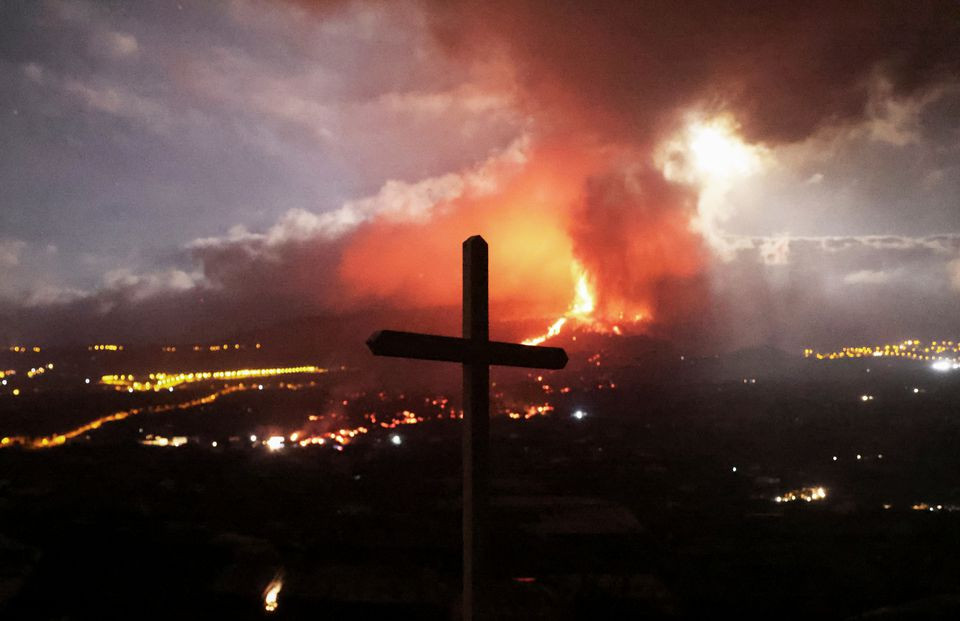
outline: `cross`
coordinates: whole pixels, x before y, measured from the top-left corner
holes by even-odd
[[[489,365],[535,368],[562,369],[569,360],[563,348],[537,347],[489,340],[488,277],[488,245],[480,235],[474,235],[463,242],[463,334],[461,338],[385,330],[374,333],[367,341],[368,348],[376,355],[463,363],[463,423],[462,427],[463,491],[463,621],[475,619],[482,608],[483,563],[482,558],[488,501],[489,395]]]

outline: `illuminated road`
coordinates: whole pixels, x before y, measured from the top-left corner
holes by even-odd
[[[832,360],[877,357],[900,358],[921,361],[945,361],[956,362],[960,361],[960,343],[949,340],[923,342],[917,339],[910,339],[899,343],[868,346],[861,346],[843,347],[837,351],[827,351],[821,352],[811,348],[805,349],[803,353],[805,358],[814,358],[818,360]]]
[[[236,392],[263,389],[263,385],[238,383],[183,402],[119,410],[67,431],[39,437],[20,435],[0,438],[0,448],[19,447],[30,449],[42,449],[60,446],[109,424],[142,414],[155,414],[189,409],[212,403],[221,397]],[[292,445],[305,446],[331,444],[339,450],[360,435],[367,434],[372,426],[391,430],[403,425],[411,425],[424,422],[427,418],[405,409],[378,420],[377,414],[370,412],[365,415],[368,423],[353,427],[342,427],[316,434],[302,428],[286,436],[272,436],[262,439],[259,443],[274,451]],[[327,374],[327,369],[313,366],[209,372],[185,373],[172,375],[152,374],[150,383],[136,382],[132,375],[104,376],[101,383],[132,392],[168,390],[173,391],[175,386],[203,381],[229,379],[246,379],[291,374]],[[538,416],[546,416],[555,410],[548,402],[504,411],[511,419],[528,419]],[[442,412],[447,406],[447,398],[433,399],[432,404],[442,409],[435,418],[462,418],[462,412],[449,408],[449,413]],[[301,385],[288,384],[284,387],[289,390],[299,389]],[[395,444],[400,437],[395,435],[391,439]],[[316,420],[317,416],[309,416],[310,421]],[[550,388],[544,384],[544,388],[548,393]],[[560,392],[570,392],[568,387]]]
[[[117,389],[132,392],[140,392],[170,390],[179,385],[212,380],[238,380],[280,376],[294,374],[321,374],[326,373],[327,369],[311,365],[304,365],[295,367],[268,368],[210,371],[185,372],[169,374],[161,372],[150,373],[147,381],[137,381],[134,375],[130,374],[112,375],[103,375],[100,384],[113,386]]]
[[[43,437],[14,436],[0,438],[0,448],[19,446],[31,449],[38,449],[49,448],[62,445],[76,438],[89,432],[94,431],[106,424],[122,420],[145,413],[151,414],[190,409],[211,403],[220,397],[235,392],[254,389],[258,387],[241,384],[233,386],[229,386],[201,397],[178,403],[143,407],[118,411],[102,417],[71,430]]]

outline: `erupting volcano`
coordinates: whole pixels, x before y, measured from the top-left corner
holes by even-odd
[[[960,387],[960,1],[368,0],[187,1],[0,0],[0,548],[0,618],[425,618],[432,619],[783,618],[871,619],[919,616],[960,619],[958,451]]]
[[[595,295],[592,291],[588,275],[578,263],[574,262],[573,271],[577,274],[574,298],[567,312],[550,325],[545,333],[522,341],[523,345],[539,345],[561,333],[564,328],[570,324],[572,328],[602,333],[622,334],[624,330],[620,325],[629,325],[634,329],[640,324],[651,319],[640,312],[628,318],[621,315],[617,323],[612,323],[594,316],[594,312],[596,308]]]
[[[835,282],[854,283],[884,302],[912,270],[935,274],[916,294],[954,317],[952,293],[960,288],[954,240],[922,238],[953,227],[950,107],[956,95],[958,24],[935,2],[910,17],[864,5],[762,3],[748,8],[716,3],[675,4],[606,2],[557,6],[535,0],[389,3],[284,3],[268,9],[229,2],[221,26],[259,34],[229,47],[222,36],[197,36],[189,49],[137,41],[136,33],[106,37],[109,10],[66,11],[68,0],[49,10],[72,29],[85,14],[92,39],[80,64],[25,53],[8,64],[8,91],[27,98],[12,106],[22,152],[10,161],[33,161],[35,146],[58,165],[49,179],[6,179],[13,205],[40,205],[38,214],[61,214],[32,229],[27,208],[14,210],[0,242],[0,313],[8,341],[131,341],[225,334],[307,317],[335,318],[391,310],[438,317],[458,303],[453,241],[478,233],[492,244],[490,305],[496,319],[517,329],[506,338],[539,342],[573,328],[611,333],[628,332],[744,345],[814,329],[836,334],[873,321],[842,318],[866,308],[897,329],[907,309],[886,312],[881,304],[852,304]],[[72,112],[96,123],[64,126],[52,135],[90,128],[67,158],[53,139],[38,146],[29,129]],[[871,235],[905,235],[905,243],[864,238]],[[809,300],[800,313],[784,300]],[[158,138],[176,151],[158,156]],[[870,218],[858,217],[862,205],[876,206]],[[837,252],[830,236],[849,237]],[[149,75],[133,81],[133,63]],[[129,137],[107,140],[119,126]],[[52,98],[55,114],[36,102]],[[52,28],[48,45],[62,45]]]
[[[523,146],[521,154],[493,157],[477,169],[460,173],[465,182],[454,197],[437,201],[414,216],[394,211],[379,213],[346,238],[338,273],[348,294],[344,301],[373,299],[401,308],[425,308],[455,305],[457,276],[449,266],[457,264],[447,240],[479,233],[491,241],[491,303],[501,320],[530,322],[553,315],[542,335],[519,335],[526,344],[539,344],[571,328],[613,334],[657,331],[671,333],[677,326],[704,319],[708,295],[704,276],[711,238],[721,217],[710,211],[738,176],[748,174],[753,151],[737,136],[733,123],[717,122],[683,127],[653,150],[638,150],[635,146],[601,143],[591,139],[539,140]]]

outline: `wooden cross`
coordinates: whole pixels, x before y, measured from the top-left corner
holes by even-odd
[[[479,235],[468,238],[463,244],[463,334],[461,338],[385,330],[373,334],[366,343],[374,355],[454,362],[463,364],[463,593],[463,620],[468,621],[477,617],[483,603],[482,588],[484,576],[482,558],[488,502],[489,394],[489,365],[496,365],[533,368],[562,369],[569,360],[563,348],[537,347],[489,340],[488,277],[488,245]]]

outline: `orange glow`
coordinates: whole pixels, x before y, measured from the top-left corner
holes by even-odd
[[[511,179],[496,194],[459,200],[437,208],[429,222],[403,223],[386,220],[378,221],[358,231],[345,251],[338,271],[351,297],[388,299],[398,306],[420,308],[459,304],[461,273],[459,241],[479,232],[490,243],[490,287],[491,305],[499,305],[498,314],[501,318],[541,316],[566,305],[567,292],[572,286],[569,269],[573,256],[564,215],[579,191],[579,175],[566,176],[563,166],[583,167],[583,162],[571,162],[560,154],[554,164],[530,163],[522,174]]]
[[[546,416],[554,411],[554,407],[548,403],[543,404],[527,406],[520,411],[513,410],[509,410],[506,412],[509,418],[517,420],[521,419],[526,420],[539,416]]]
[[[598,319],[594,316],[596,308],[596,296],[587,273],[575,260],[573,266],[573,272],[577,274],[573,300],[568,311],[549,326],[546,333],[524,340],[521,344],[534,346],[539,345],[560,334],[564,327],[571,324],[580,329],[585,329],[593,332],[623,334],[621,327],[615,324],[609,324],[605,319]],[[634,314],[631,320],[634,325],[650,319],[649,314],[640,312]],[[619,313],[619,319],[624,320],[623,314]]]
[[[402,220],[385,213],[360,227],[346,242],[337,271],[345,293],[338,302],[345,307],[377,300],[395,307],[424,309],[457,306],[460,301],[460,249],[457,241],[479,233],[490,243],[490,312],[500,321],[527,321],[553,317],[543,334],[527,340],[540,342],[573,327],[611,333],[647,330],[654,316],[680,321],[700,310],[697,300],[707,298],[703,290],[684,284],[700,275],[704,264],[700,236],[689,226],[696,213],[696,193],[691,188],[664,180],[662,171],[634,164],[650,157],[624,146],[599,145],[586,138],[540,143],[527,151],[522,166],[506,167],[459,198],[433,206],[429,218]]]

